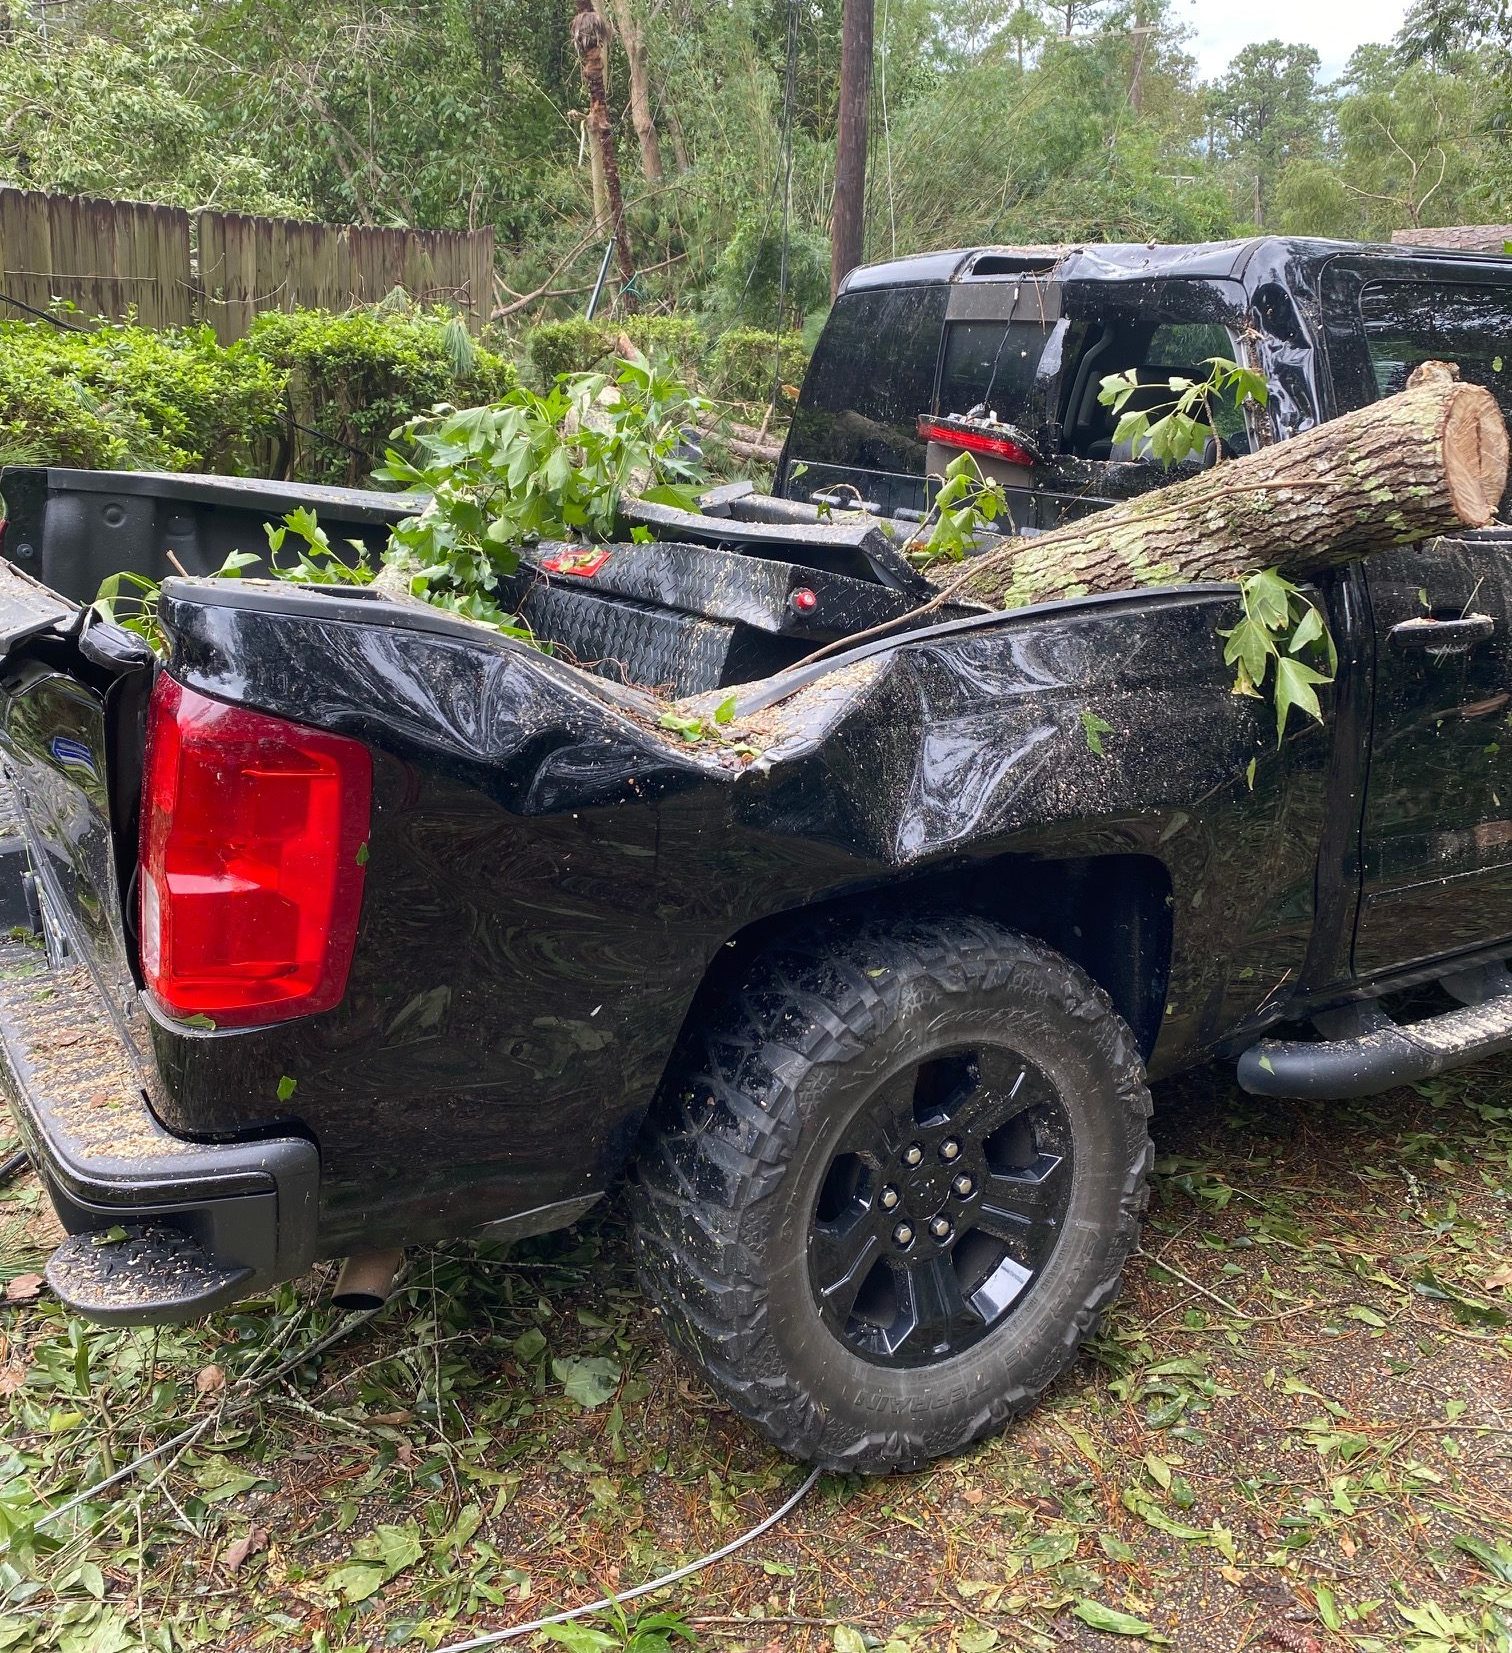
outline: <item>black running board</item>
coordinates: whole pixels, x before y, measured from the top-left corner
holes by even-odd
[[[1246,1050],[1238,1061],[1238,1081],[1245,1091],[1260,1096],[1301,1099],[1343,1099],[1367,1096],[1416,1082],[1512,1048],[1512,993],[1503,993],[1420,1021],[1399,1025],[1373,1006],[1358,1018],[1360,1030],[1350,1037],[1307,1041],[1263,1040]]]

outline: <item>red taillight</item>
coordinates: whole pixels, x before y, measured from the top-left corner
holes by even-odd
[[[140,836],[140,949],[146,985],[169,1016],[206,1016],[219,1027],[262,1024],[331,1009],[344,995],[360,914],[371,800],[371,755],[359,742],[213,700],[161,673],[153,690],[148,718]]]
[[[963,422],[943,421],[921,416],[918,422],[918,435],[926,441],[935,441],[975,453],[1000,459],[1012,464],[1031,467],[1038,463],[1038,458],[1032,451],[1014,440],[972,428]]]

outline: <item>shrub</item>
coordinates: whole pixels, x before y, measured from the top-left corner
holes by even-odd
[[[734,401],[765,402],[773,396],[775,385],[798,386],[807,366],[807,353],[801,334],[795,333],[777,334],[752,328],[737,328],[724,333],[716,342],[711,356],[710,383],[716,392]]]
[[[789,230],[785,298],[782,277],[782,238],[780,226],[766,219],[744,219],[716,262],[705,301],[711,318],[724,325],[791,325],[797,319],[829,303],[830,255],[828,243],[821,237],[795,229]]]
[[[358,310],[339,314],[322,311],[267,312],[254,319],[246,347],[287,375],[283,452],[268,470],[319,483],[360,485],[382,461],[391,432],[407,420],[441,403],[466,404],[495,401],[516,383],[514,364],[466,338],[459,325],[443,314],[419,311]]]
[[[284,377],[244,347],[222,348],[207,327],[157,333],[133,326],[102,326],[90,332],[63,331],[42,321],[0,323],[0,462],[64,464],[89,468],[154,467],[181,470],[244,471],[277,431]]]
[[[392,429],[437,404],[495,401],[516,383],[513,364],[469,340],[458,322],[434,313],[358,311],[343,315],[314,312],[266,314],[255,321],[248,340],[222,347],[209,327],[158,332],[127,325],[102,325],[90,331],[65,331],[44,322],[0,322],[0,463],[49,463],[91,468],[154,468],[279,476],[336,484],[363,484],[381,461]]]
[[[531,329],[526,338],[526,352],[536,377],[543,388],[548,387],[559,377],[565,374],[594,371],[602,368],[614,353],[615,335],[602,323],[581,318],[544,322]]]
[[[682,316],[633,316],[624,320],[623,331],[645,355],[665,358],[685,377],[694,375],[703,358],[707,342],[697,322],[691,318]]]
[[[621,332],[648,357],[665,358],[685,377],[695,378],[707,343],[697,323],[690,318],[673,316],[631,316],[622,320],[592,321],[580,318],[541,323],[527,334],[526,352],[541,387],[549,387],[560,375],[606,370],[617,355]]]

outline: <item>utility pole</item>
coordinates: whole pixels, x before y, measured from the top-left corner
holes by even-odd
[[[865,180],[868,143],[868,113],[874,49],[874,0],[844,0],[840,73],[840,87],[832,232],[832,260],[831,289],[833,297],[845,275],[862,262],[864,243]]]
[[[1148,40],[1157,30],[1154,25],[1137,23],[1128,30],[1133,43],[1133,51],[1128,105],[1135,115],[1142,113],[1143,77]]]

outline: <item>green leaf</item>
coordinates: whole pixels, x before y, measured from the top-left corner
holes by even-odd
[[[1111,407],[1115,411],[1119,410],[1138,387],[1137,377],[1131,371],[1105,375],[1101,378],[1098,400],[1101,405]]]
[[[1512,1585],[1512,1541],[1506,1541],[1493,1545],[1473,1535],[1455,1534],[1452,1540],[1454,1547],[1478,1561],[1489,1572],[1503,1583]]]
[[[367,1599],[377,1592],[386,1580],[381,1563],[373,1562],[352,1562],[334,1570],[326,1579],[327,1588],[334,1593],[342,1596],[351,1604]]]
[[[402,1525],[385,1524],[377,1527],[373,1533],[358,1540],[348,1563],[334,1571],[326,1579],[327,1587],[350,1602],[366,1600],[389,1580],[422,1558],[423,1551],[417,1523],[409,1522]]]
[[[480,1504],[472,1503],[462,1509],[452,1527],[436,1541],[436,1549],[443,1552],[461,1550],[468,1544],[482,1526],[484,1515]]]
[[[1151,422],[1148,412],[1136,410],[1123,414],[1116,424],[1112,440],[1114,447],[1131,446],[1137,454],[1148,439],[1151,428]]]
[[[1093,1628],[1111,1634],[1149,1639],[1157,1635],[1155,1627],[1147,1621],[1088,1599],[1081,1599],[1073,1606],[1072,1611],[1075,1616]]]
[[[1321,643],[1326,635],[1321,613],[1314,607],[1310,605],[1293,630],[1288,645],[1288,651],[1293,654],[1297,654],[1310,645]]]
[[[1114,726],[1102,719],[1089,709],[1084,708],[1079,714],[1079,718],[1089,752],[1099,757],[1105,756],[1101,737],[1113,732]]]
[[[658,720],[659,727],[678,733],[688,744],[696,743],[704,739],[705,729],[702,718],[684,716],[668,710],[662,714]]]
[[[587,1410],[602,1405],[614,1396],[621,1379],[622,1369],[617,1360],[604,1356],[569,1356],[552,1360],[553,1375],[563,1384],[566,1394]]]
[[[388,1576],[393,1576],[419,1560],[423,1553],[418,1527],[413,1521],[402,1525],[379,1525],[372,1537],[377,1556],[385,1568]]]
[[[1229,630],[1219,634],[1226,638],[1224,653],[1224,663],[1239,666],[1243,673],[1243,687],[1237,679],[1234,692],[1254,694],[1256,686],[1264,681],[1269,659],[1275,654],[1275,647],[1268,633],[1257,621],[1246,617]]]
[[[1263,627],[1272,632],[1283,630],[1288,623],[1290,600],[1295,588],[1274,570],[1266,569],[1247,577],[1241,584],[1247,610]]]
[[[1281,656],[1276,659],[1275,701],[1277,725],[1277,745],[1282,741],[1289,714],[1293,706],[1319,723],[1323,722],[1321,707],[1312,685],[1330,682],[1328,677],[1290,656]]]
[[[566,1647],[570,1653],[599,1653],[603,1650],[624,1649],[625,1639],[581,1623],[568,1623],[546,1627],[541,1633],[547,1640]]]
[[[1336,1632],[1342,1629],[1342,1618],[1338,1610],[1335,1597],[1330,1589],[1322,1584],[1315,1587],[1315,1597],[1320,1618],[1327,1629]]]
[[[279,1080],[276,1089],[277,1100],[282,1103],[289,1101],[297,1089],[298,1081],[289,1075],[282,1075]]]
[[[1152,1453],[1146,1452],[1143,1460],[1146,1470],[1161,1488],[1169,1489],[1172,1479],[1172,1471],[1166,1462]]]
[[[538,1360],[547,1348],[547,1340],[539,1328],[531,1327],[514,1340],[513,1351],[518,1359],[528,1364]]]
[[[92,1243],[98,1247],[123,1243],[129,1238],[127,1229],[119,1225],[113,1225],[105,1230],[95,1233],[92,1237]]]
[[[720,703],[713,715],[715,724],[722,727],[726,726],[732,722],[736,713],[737,703],[737,696],[732,694]]]
[[[848,1625],[841,1624],[836,1626],[833,1633],[832,1644],[835,1653],[867,1653],[866,1642],[859,1631]]]

